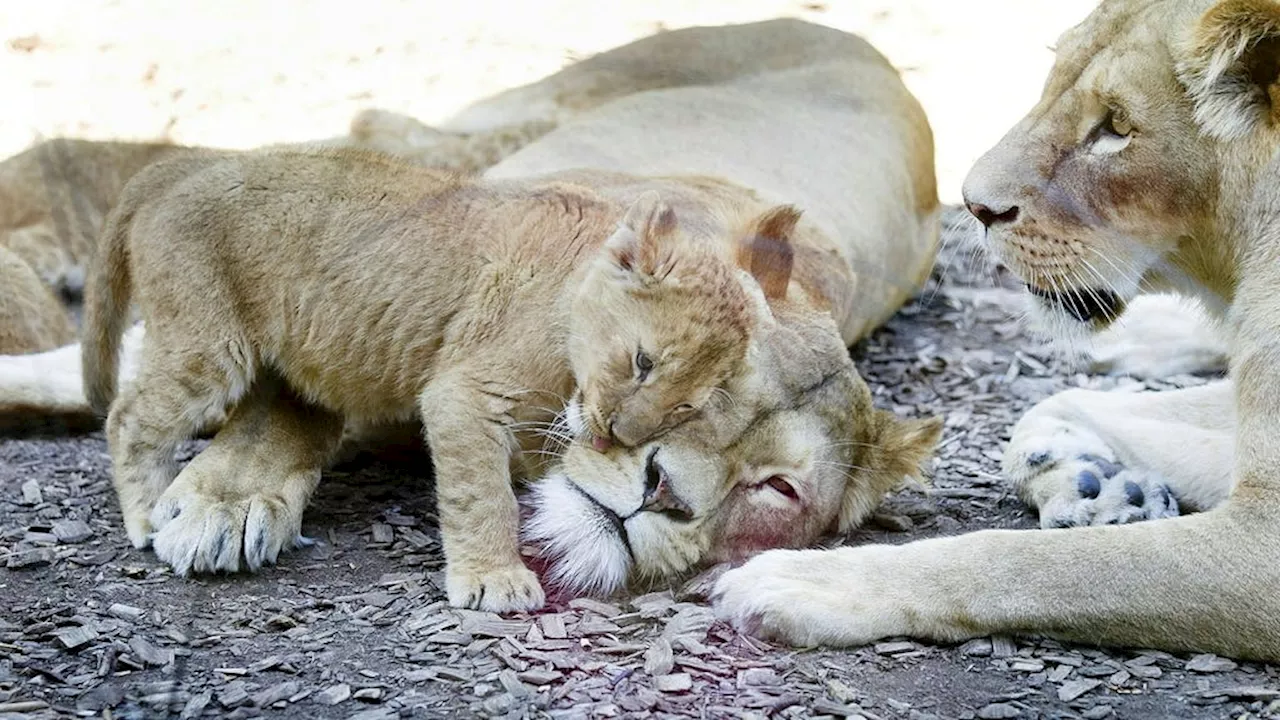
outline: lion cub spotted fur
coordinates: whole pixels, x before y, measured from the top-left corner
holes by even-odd
[[[745,363],[753,325],[767,316],[766,296],[736,264],[743,261],[766,291],[786,290],[794,212],[785,206],[738,224],[748,236],[728,239],[716,224],[683,221],[652,192],[640,192],[629,207],[578,185],[548,181],[478,181],[403,164],[380,154],[353,150],[273,151],[163,161],[137,175],[108,219],[87,289],[84,373],[87,396],[100,413],[114,398],[117,347],[132,296],[148,330],[139,375],[110,406],[106,429],[126,528],[135,546],[147,545],[156,500],[175,476],[174,449],[209,418],[240,399],[260,375],[279,376],[310,402],[353,421],[379,422],[421,417],[435,466],[450,602],[498,611],[539,608],[545,595],[517,552],[517,503],[510,484],[512,458],[541,444],[538,432],[577,382],[588,389],[611,382],[609,363],[635,363],[648,371],[628,398],[643,397],[634,412],[627,400],[609,409],[614,426],[625,426],[637,442],[679,420]],[[574,347],[595,349],[588,363],[568,362]]]

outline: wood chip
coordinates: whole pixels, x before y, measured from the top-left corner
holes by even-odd
[[[1153,679],[1160,678],[1163,674],[1163,670],[1159,667],[1155,665],[1138,665],[1136,666],[1128,666],[1128,670],[1133,676],[1144,679]]]
[[[9,569],[30,569],[50,565],[57,559],[53,548],[41,547],[17,551],[9,555],[5,565]]]
[[[60,629],[54,632],[54,635],[64,647],[69,650],[77,649],[86,645],[96,640],[99,636],[98,632],[92,627],[85,625],[79,625]]]
[[[341,683],[327,688],[315,694],[315,701],[325,705],[333,706],[341,703],[350,698],[352,694],[351,687],[345,683]]]
[[[623,614],[622,610],[614,605],[598,601],[588,598],[575,598],[569,602],[569,607],[574,609],[585,610],[592,612],[607,618],[612,618],[617,616]]]
[[[992,650],[992,657],[999,658],[1006,658],[1015,655],[1017,650],[1015,642],[1010,637],[1004,636],[994,636],[991,638]]]
[[[916,650],[918,646],[914,643],[906,641],[900,641],[896,642],[876,643],[873,650],[878,654],[883,655],[893,655]]]
[[[394,531],[391,525],[384,523],[374,523],[372,526],[372,542],[376,544],[391,544],[394,540]]]
[[[64,520],[53,523],[53,533],[59,543],[70,544],[79,543],[92,537],[93,533],[89,525],[81,520]]]
[[[298,692],[301,686],[297,681],[284,681],[252,695],[250,701],[253,706],[261,708],[269,707],[279,701],[286,700]]]
[[[674,657],[672,645],[666,637],[659,637],[645,652],[644,670],[651,676],[669,675],[674,666]]]
[[[551,613],[542,615],[538,617],[538,622],[545,638],[552,639],[563,639],[567,637],[563,615],[558,613]]]
[[[27,505],[38,505],[43,502],[43,498],[41,486],[37,480],[32,479],[27,481],[21,486],[21,490],[23,498],[23,503]]]
[[[532,685],[539,686],[547,685],[556,681],[564,677],[563,673],[553,670],[546,670],[533,669],[518,673],[518,678],[523,681]]]
[[[140,636],[136,635],[129,642],[130,649],[135,658],[151,666],[164,666],[174,661],[174,654],[172,650],[160,648]]]
[[[738,687],[773,687],[782,685],[784,680],[773,670],[769,668],[749,668],[739,672]]]
[[[249,695],[241,681],[234,681],[228,684],[222,692],[218,694],[218,700],[219,704],[228,709],[232,709],[249,701]]]
[[[498,678],[499,682],[508,693],[517,698],[522,698],[527,697],[531,694],[529,688],[520,681],[515,671],[508,669],[498,672]]]
[[[1238,667],[1237,663],[1225,658],[1222,658],[1213,654],[1201,654],[1195,656],[1188,661],[1185,666],[1187,670],[1202,673],[1214,673],[1231,671]]]
[[[139,608],[120,603],[114,603],[107,610],[108,614],[118,619],[130,622],[136,622],[145,614],[143,610]]]
[[[1048,682],[1055,683],[1059,683],[1065,680],[1071,673],[1073,668],[1067,665],[1057,665],[1049,673],[1047,677]]]
[[[434,644],[457,645],[467,645],[471,643],[474,638],[468,634],[449,631],[437,633],[427,638],[427,641]]]
[[[658,676],[653,678],[653,685],[655,689],[665,693],[676,693],[689,691],[692,687],[692,677],[686,673],[677,673]]]
[[[1061,685],[1057,691],[1057,697],[1063,702],[1071,702],[1102,685],[1102,681],[1094,679],[1080,679],[1066,682]]]
[[[458,611],[461,621],[460,631],[465,634],[476,636],[496,638],[524,636],[529,631],[530,623],[525,621],[505,620],[496,614]]]

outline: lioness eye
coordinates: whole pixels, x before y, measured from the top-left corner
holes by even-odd
[[[635,356],[634,361],[637,379],[641,381],[645,380],[654,367],[652,359],[642,350],[638,350]]]
[[[1103,132],[1118,137],[1126,137],[1132,134],[1134,130],[1131,122],[1122,114],[1114,110],[1109,110],[1104,118],[1100,127]]]

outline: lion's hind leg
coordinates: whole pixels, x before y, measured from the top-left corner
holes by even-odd
[[[113,467],[113,481],[120,503],[126,530],[135,547],[147,547],[152,529],[149,517],[156,502],[177,473],[175,453],[179,444],[212,421],[218,419],[228,406],[238,400],[252,380],[252,366],[212,343],[203,347],[184,347],[180,337],[174,339],[150,329],[142,352],[141,367],[134,383],[125,387],[112,405],[106,421],[106,431]]]
[[[1199,511],[1219,505],[1230,494],[1233,457],[1234,424],[1230,383],[1225,381],[1187,390],[1136,393],[1071,390],[1052,397],[1033,408],[1015,427],[1004,457],[1004,470],[1023,500],[1038,510],[1043,528],[1127,523],[1176,516],[1182,508]]]
[[[281,551],[306,544],[301,534],[302,515],[342,432],[341,418],[302,402],[273,377],[261,378],[247,396],[233,409],[212,443],[183,469],[159,500],[151,514],[151,524],[157,529],[152,544],[158,557],[172,566],[179,575],[204,572],[251,570],[275,563]]]

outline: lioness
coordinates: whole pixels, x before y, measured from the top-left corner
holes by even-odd
[[[596,452],[586,434],[576,437],[537,486],[528,535],[541,546],[550,584],[573,590],[611,591],[630,579],[680,573],[713,559],[736,559],[766,547],[808,545],[823,533],[859,524],[891,486],[916,470],[938,436],[936,422],[903,423],[875,407],[845,348],[889,316],[924,281],[939,238],[931,133],[922,111],[887,61],[860,38],[809,23],[781,20],[700,30],[695,36],[705,50],[636,56],[654,65],[669,57],[692,63],[688,71],[667,73],[667,77],[695,77],[703,85],[630,94],[574,118],[488,171],[488,179],[541,176],[581,185],[618,203],[646,186],[668,197],[757,195],[762,207],[790,203],[805,211],[793,240],[794,262],[785,297],[767,303],[775,322],[765,326],[742,389],[715,396],[707,408],[650,443]],[[252,567],[272,559],[260,537],[294,537],[328,452],[314,439],[332,431],[332,419],[285,391],[268,375],[250,387],[209,446],[182,470],[160,502],[179,511],[169,545],[174,559],[198,557],[209,567],[230,558]],[[66,349],[22,359],[0,358],[0,399],[10,390],[9,377],[25,380],[45,398],[62,398]],[[722,61],[736,47],[745,67],[768,61],[779,67],[699,78],[698,64]],[[142,333],[129,331],[126,349]]]
[[[1178,289],[1200,299],[1230,332],[1230,380],[1176,392],[1125,394],[1071,390],[1041,403],[1016,426],[1003,463],[1021,496],[1039,509],[1043,526],[1113,525],[1198,511],[1194,515],[1128,525],[1048,531],[989,531],[892,547],[874,546],[828,552],[768,552],[722,577],[716,590],[718,612],[741,626],[797,644],[859,644],[885,636],[910,635],[949,640],[1002,632],[1042,633],[1087,642],[1210,652],[1280,661],[1280,570],[1274,546],[1280,534],[1280,326],[1280,220],[1279,113],[1280,4],[1262,0],[1105,0],[1083,23],[1062,35],[1041,102],[974,166],[964,185],[965,198],[996,252],[1025,279],[1045,315],[1065,332],[1104,328],[1140,290]]]

